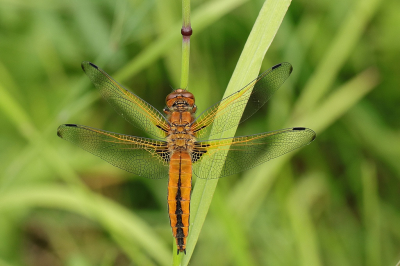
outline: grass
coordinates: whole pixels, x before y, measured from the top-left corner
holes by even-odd
[[[263,6],[246,43],[224,95],[224,98],[244,87],[258,75],[264,56],[277,32],[290,3],[290,1],[267,1]],[[190,224],[193,224],[188,237],[188,254],[183,259],[183,265],[187,265],[189,262],[206,216],[215,190],[219,179],[203,180],[201,179],[196,181],[196,184],[193,190],[191,202],[191,219]],[[251,256],[239,248],[237,254],[238,263],[245,265],[251,265]],[[235,136],[236,128],[233,128],[224,132],[214,137],[218,138],[225,138]]]
[[[244,62],[249,34],[265,1],[226,0],[206,1],[192,0],[192,27],[189,90],[194,93],[200,112],[221,98],[225,87],[235,90],[258,73],[280,62],[288,61],[295,67],[292,75],[268,104],[266,111],[261,111],[238,128],[237,135],[252,134],[291,126],[305,126],[317,131],[317,139],[309,146],[236,176],[220,179],[217,185],[197,179],[193,198],[200,206],[192,209],[191,254],[183,257],[183,265],[190,258],[190,265],[394,265],[400,261],[399,163],[400,155],[398,88],[400,84],[398,57],[399,5],[397,0],[339,1],[296,1],[292,3],[264,60],[262,54],[268,45],[266,31],[256,34],[261,44],[256,63]],[[179,87],[181,3],[176,1],[85,1],[64,3],[48,0],[29,3],[2,0],[0,5],[0,119],[2,127],[0,141],[0,265],[170,265],[173,245],[168,221],[166,199],[166,180],[145,180],[121,171],[57,138],[55,131],[60,123],[78,123],[121,133],[144,136],[117,117],[84,75],[79,66],[81,61],[93,61],[140,96],[161,110],[171,87]]]

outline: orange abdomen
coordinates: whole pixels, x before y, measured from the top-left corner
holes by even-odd
[[[186,246],[186,239],[188,235],[189,226],[190,204],[191,181],[192,175],[192,165],[191,156],[185,151],[177,151],[172,154],[170,159],[168,193],[168,205],[170,222],[172,229],[173,235],[176,239],[176,243],[178,247],[178,251],[185,252]]]

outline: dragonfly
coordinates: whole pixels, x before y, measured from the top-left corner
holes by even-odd
[[[291,74],[293,68],[290,63],[280,63],[265,71],[243,88],[210,107],[196,117],[195,96],[187,90],[180,88],[167,95],[163,113],[133,93],[126,89],[95,64],[83,61],[82,68],[92,82],[116,112],[137,128],[146,132],[155,138],[146,138],[110,132],[82,125],[66,124],[59,126],[57,135],[115,166],[139,176],[154,179],[169,177],[168,186],[168,212],[173,235],[176,241],[177,251],[186,253],[186,242],[189,230],[190,199],[192,176],[204,179],[214,179],[235,174],[249,169],[311,143],[317,137],[313,130],[302,127],[294,127],[251,135],[228,138],[217,138],[223,132],[236,126],[247,119],[263,106]]]

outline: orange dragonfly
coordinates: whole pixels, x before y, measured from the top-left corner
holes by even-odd
[[[166,96],[166,106],[163,110],[165,116],[145,101],[126,89],[109,76],[106,72],[89,62],[83,62],[81,67],[115,111],[136,127],[147,132],[157,139],[152,139],[115,133],[76,124],[65,124],[58,127],[57,136],[71,142],[115,166],[139,176],[155,179],[163,178],[169,175],[168,190],[168,206],[170,222],[179,252],[185,252],[189,226],[191,182],[193,172],[198,178],[211,179],[232,175],[251,168],[308,144],[316,138],[315,132],[308,128],[296,127],[252,135],[221,139],[211,139],[216,135],[237,125],[237,121],[243,122],[262,107],[291,74],[292,66],[288,63],[280,63],[263,73],[243,88],[210,107],[199,116],[195,117],[196,108],[194,95],[185,89],[178,89]],[[244,113],[239,112],[245,107]]]

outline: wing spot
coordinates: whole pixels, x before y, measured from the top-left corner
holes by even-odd
[[[94,64],[90,62],[89,63],[90,65],[95,68],[98,69],[98,68],[99,67]]]
[[[273,70],[281,66],[283,64],[279,63],[281,64],[278,64],[272,67],[272,71]]]

